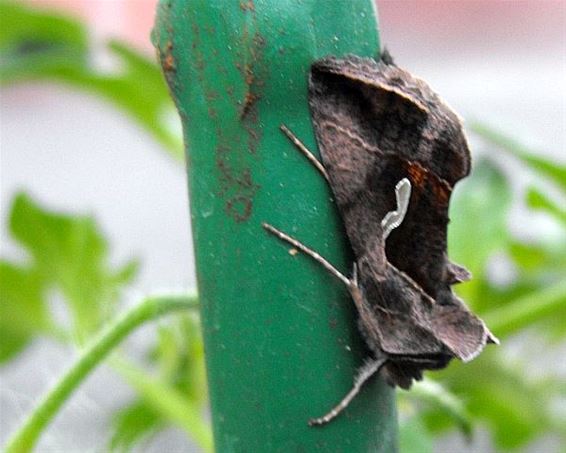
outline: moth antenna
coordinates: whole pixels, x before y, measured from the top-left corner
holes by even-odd
[[[377,373],[387,360],[386,356],[381,358],[375,359],[367,362],[360,368],[356,377],[352,388],[340,402],[330,411],[325,415],[319,418],[310,419],[308,423],[311,426],[320,426],[329,422],[342,413],[359,392],[361,388],[371,377]]]
[[[395,211],[391,211],[386,214],[381,223],[383,231],[383,236],[384,240],[388,237],[392,230],[398,227],[404,219],[409,205],[411,193],[411,184],[408,178],[404,178],[398,182],[395,188],[395,192],[397,205],[397,209]]]
[[[327,172],[323,165],[311,151],[286,127],[283,123],[280,127],[281,130],[297,148],[311,163],[320,173],[324,177],[327,182],[329,182],[329,177]]]
[[[310,248],[267,223],[262,223],[262,227],[272,234],[273,234],[283,241],[287,242],[300,251],[311,257],[321,265],[331,274],[340,279],[349,288],[352,282],[333,266],[333,265],[320,255]]]

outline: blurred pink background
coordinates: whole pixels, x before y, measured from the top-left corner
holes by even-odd
[[[382,43],[389,48],[399,64],[425,79],[465,117],[486,119],[508,132],[516,133],[515,126],[520,123],[523,135],[528,144],[541,148],[541,152],[563,158],[566,144],[562,131],[566,122],[566,88],[566,1],[468,1],[386,0],[377,2],[379,13]],[[149,39],[158,0],[29,0],[28,3],[69,11],[87,20],[96,40],[114,37],[124,39],[148,53],[153,52]],[[550,144],[559,150],[546,149]]]
[[[524,1],[396,0],[377,1],[382,32],[386,44],[389,39],[408,48],[419,48],[418,41],[425,39],[430,50],[429,57],[441,53],[474,54],[482,49],[498,49],[514,53],[530,50],[540,52],[555,48],[564,49],[566,5],[564,1],[533,0]],[[122,38],[142,48],[151,49],[148,37],[154,17],[157,0],[30,0],[26,3],[66,10],[85,18],[100,37],[105,35]]]

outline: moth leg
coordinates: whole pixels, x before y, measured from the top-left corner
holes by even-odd
[[[350,287],[351,281],[333,266],[333,265],[320,255],[300,242],[277,229],[271,225],[266,223],[262,223],[263,228],[283,241],[287,242],[300,251],[309,256],[320,264],[330,273],[342,281],[346,286]]]
[[[356,377],[352,388],[340,402],[331,410],[325,415],[319,418],[310,419],[308,423],[311,426],[320,426],[329,422],[339,415],[350,403],[359,392],[361,388],[371,377],[377,373],[387,360],[387,357],[382,357],[367,362],[360,368]]]
[[[395,188],[395,191],[397,206],[396,210],[388,212],[382,220],[381,224],[383,231],[383,237],[384,241],[388,237],[392,230],[398,227],[402,222],[406,214],[409,205],[411,193],[411,184],[408,178],[404,178],[398,182]]]
[[[281,125],[280,128],[281,130],[297,148],[314,166],[321,174],[328,183],[329,181],[329,177],[327,172],[324,167],[321,163],[314,155],[285,125]]]

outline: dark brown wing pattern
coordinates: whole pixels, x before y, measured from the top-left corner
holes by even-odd
[[[362,329],[371,348],[391,355],[390,363],[385,366],[384,373],[392,382],[405,387],[415,378],[420,378],[421,369],[444,367],[453,355],[467,361],[479,353],[488,340],[494,340],[482,321],[475,317],[451,291],[450,285],[469,277],[466,270],[449,262],[446,255],[449,200],[453,185],[471,171],[469,151],[459,118],[424,82],[394,65],[372,59],[350,56],[343,59],[331,57],[316,62],[312,68],[309,89],[309,101],[319,149],[356,258],[366,308],[358,307]],[[385,241],[381,223],[386,214],[396,208],[394,187],[403,178],[409,178],[412,190],[408,211],[402,223]]]

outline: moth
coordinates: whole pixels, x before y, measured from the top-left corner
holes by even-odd
[[[365,382],[378,373],[391,385],[409,389],[414,380],[422,379],[423,371],[445,368],[453,357],[467,362],[476,357],[487,343],[499,343],[483,322],[470,312],[462,300],[453,293],[451,286],[471,278],[466,269],[450,261],[447,256],[447,232],[449,200],[454,185],[470,173],[470,153],[460,119],[425,82],[397,66],[386,51],[380,60],[349,55],[343,58],[329,57],[317,61],[312,65],[309,80],[309,102],[315,134],[322,161],[318,160],[287,127],[281,129],[329,183],[355,258],[351,278],[347,277],[315,251],[269,224],[262,224],[266,230],[312,258],[345,284],[351,295],[359,317],[358,324],[370,354],[355,378],[353,387],[343,399],[324,416],[309,420],[310,426],[326,424],[340,414],[358,393]]]

